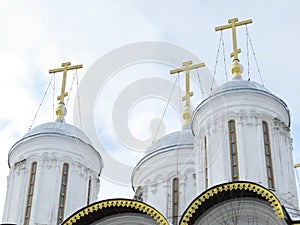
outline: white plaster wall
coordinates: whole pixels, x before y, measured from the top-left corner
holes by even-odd
[[[25,205],[25,194],[26,192],[26,195],[28,190],[24,188],[26,182],[25,181],[29,179],[28,172],[28,164],[27,162],[23,162],[11,168],[9,175],[7,178],[8,182],[8,186],[6,198],[5,206],[3,214],[3,221],[7,221],[5,222],[10,223],[20,224],[22,220],[21,219],[21,215],[24,215],[24,208],[18,208],[18,204],[22,204]],[[11,204],[6,204],[9,202]]]
[[[211,96],[197,107],[192,118],[192,129],[195,136],[195,150],[197,154],[196,170],[197,176],[197,193],[202,193],[205,189],[204,157],[203,140],[205,135],[207,139],[207,150],[209,187],[222,183],[231,181],[230,153],[229,149],[228,126],[228,121],[234,118],[236,125],[236,132],[238,156],[239,179],[243,181],[251,181],[262,185],[268,188],[266,170],[265,154],[264,150],[262,126],[262,121],[268,122],[271,149],[275,188],[274,193],[279,197],[283,204],[297,209],[298,202],[293,165],[292,148],[292,143],[288,126],[290,121],[289,112],[283,102],[274,96],[264,92],[252,90],[245,90],[241,89],[234,91],[228,91],[224,93]]]
[[[196,196],[196,187],[195,176],[196,178],[195,165],[196,157],[192,149],[173,149],[169,151],[158,153],[151,157],[145,157],[138,166],[137,166],[132,178],[135,191],[139,186],[142,187],[142,194],[143,201],[157,209],[159,211],[171,222],[172,210],[172,182],[173,178],[178,177],[179,179],[179,218],[190,203]]]
[[[69,163],[69,170],[64,217],[66,219],[70,215],[87,204],[88,182],[88,178],[91,177],[92,183],[90,202],[95,202],[97,199],[97,195],[99,188],[99,182],[98,177],[102,167],[101,157],[91,145],[74,138],[58,134],[48,134],[28,137],[16,143],[10,151],[9,156],[9,164],[11,168],[8,178],[8,187],[3,218],[3,223],[9,223],[24,224],[24,219],[31,166],[32,162],[37,162],[36,180],[35,181],[30,220],[30,224],[34,225],[37,224],[56,224],[58,211],[58,206],[63,163]],[[22,163],[17,163],[23,161]]]

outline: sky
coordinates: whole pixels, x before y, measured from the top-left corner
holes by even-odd
[[[251,1],[223,0],[204,1],[200,0],[151,0],[122,0],[60,1],[56,0],[48,1],[17,1],[0,0],[0,60],[1,70],[0,95],[2,106],[0,114],[0,215],[3,211],[6,189],[6,178],[8,174],[7,155],[12,145],[28,131],[45,91],[50,77],[47,70],[59,67],[62,62],[71,61],[73,65],[82,63],[84,68],[77,72],[80,81],[96,61],[116,48],[138,42],[152,41],[170,43],[188,50],[205,62],[208,69],[213,73],[216,60],[220,34],[214,31],[215,26],[227,24],[228,19],[237,17],[241,20],[252,19],[253,23],[248,28],[265,87],[281,98],[288,104],[292,117],[291,134],[294,141],[294,161],[300,164],[300,120],[299,89],[300,77],[297,68],[300,49],[299,39],[300,31],[300,2],[296,0],[255,0]],[[166,102],[158,98],[147,104],[140,101],[129,107],[132,115],[128,117],[129,127],[137,138],[147,139],[150,131],[143,126],[154,117],[161,117]],[[177,65],[154,65],[149,62],[120,70],[117,75],[125,77],[124,84],[128,86],[133,81],[153,75],[157,77],[168,76],[168,71]],[[102,96],[104,106],[115,100],[117,91],[122,92],[119,79],[109,79],[103,89]],[[48,94],[33,126],[53,120],[52,93]],[[242,49],[241,62],[247,71],[247,63],[245,29],[241,27],[238,32],[238,42]],[[224,31],[224,45],[227,70],[230,66],[231,31]],[[99,112],[94,120],[100,124],[112,113],[98,102],[94,110]],[[217,83],[225,83],[223,55],[221,47],[216,76]],[[102,124],[106,131],[100,138],[109,145],[114,145],[111,135],[115,131],[109,130],[109,124]],[[114,187],[116,197],[132,197],[133,193],[126,187]],[[111,197],[109,182],[104,181],[100,199]],[[255,67],[255,62],[252,56],[250,79],[261,82]],[[166,132],[178,129],[181,121],[174,123],[165,122]],[[72,100],[71,98],[67,121],[72,124]],[[195,90],[195,106],[201,99],[200,90]],[[176,117],[176,109],[167,113],[170,118]],[[61,77],[56,77],[57,91]],[[174,82],[175,77],[168,77],[167,80]],[[110,99],[112,92],[114,97]]]

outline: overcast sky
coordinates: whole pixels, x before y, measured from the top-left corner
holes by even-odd
[[[248,27],[263,79],[265,87],[281,98],[288,104],[292,118],[291,133],[294,140],[295,161],[300,162],[300,121],[299,88],[300,78],[298,70],[300,46],[299,42],[300,30],[300,16],[299,12],[300,4],[298,0],[255,0],[251,1],[215,0],[208,1],[196,0],[172,0],[162,1],[156,0],[148,1],[144,0],[70,1],[60,1],[56,0],[48,1],[10,1],[0,0],[0,59],[1,71],[0,94],[1,98],[0,127],[0,213],[2,213],[5,198],[6,178],[8,174],[7,154],[11,146],[27,132],[43,95],[49,79],[48,70],[59,67],[62,62],[70,61],[74,64],[83,64],[84,68],[79,72],[79,76],[83,76],[89,67],[98,59],[115,48],[135,42],[148,41],[160,41],[175,44],[192,52],[205,62],[211,72],[214,67],[220,34],[214,31],[214,27],[226,24],[228,19],[237,17],[241,20],[252,18],[254,23]],[[48,105],[42,109],[34,126],[45,122],[52,121],[52,105]],[[224,31],[224,37],[226,48],[227,68],[230,67],[231,31]],[[244,34],[246,30],[242,27],[239,31],[239,44],[242,48],[241,58],[245,68],[247,64],[246,60]],[[222,65],[217,74],[217,79],[220,84],[225,81]],[[112,197],[105,188],[101,194],[101,198]],[[260,82],[259,77],[254,73],[251,79]],[[132,193],[128,192],[122,196],[131,197]],[[152,68],[154,73],[161,73],[156,69]],[[50,96],[47,104],[52,104]],[[142,133],[140,127],[134,128]],[[118,193],[116,197],[121,197],[122,193]],[[223,64],[222,57],[218,63]],[[140,67],[139,74],[143,71]]]

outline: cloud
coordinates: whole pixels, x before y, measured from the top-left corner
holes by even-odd
[[[50,1],[46,2],[29,0],[25,2],[19,1],[1,1],[2,6],[0,10],[0,25],[1,29],[0,44],[1,77],[0,88],[1,101],[0,124],[1,131],[0,140],[1,145],[0,158],[1,171],[0,176],[1,188],[6,186],[6,178],[8,171],[6,159],[8,151],[13,144],[26,133],[40,102],[49,79],[48,69],[59,67],[63,61],[70,61],[74,64],[82,63],[84,67],[79,73],[79,79],[97,59],[114,48],[130,43],[139,41],[152,40],[164,41],[176,44],[192,51],[202,59],[213,72],[215,63],[219,34],[214,32],[214,26],[225,24],[229,18],[238,16],[241,20],[252,18],[254,23],[248,26],[262,73],[265,85],[269,90],[283,98],[287,102],[292,113],[292,133],[297,141],[294,142],[296,160],[300,154],[300,145],[297,137],[300,124],[299,87],[299,77],[297,73],[298,57],[300,50],[300,45],[298,41],[300,30],[298,23],[300,15],[298,11],[300,3],[294,0],[288,2],[281,0],[276,2],[268,0],[247,2],[234,0],[228,1],[215,0],[211,1],[203,1],[189,0],[185,2],[177,0],[173,1],[121,1],[76,1]],[[50,91],[45,103],[34,125],[52,120],[52,95]],[[226,51],[227,69],[230,65],[231,37],[230,31],[224,31],[224,36]],[[245,68],[247,64],[245,44],[243,37],[243,27],[239,32],[239,44],[242,48],[241,60]],[[133,128],[138,133],[142,132],[142,112],[138,109],[136,122],[132,121]],[[217,71],[216,78],[219,83],[223,83],[225,79],[222,62],[223,56],[218,61],[219,66]],[[3,211],[5,192],[4,188],[0,189],[0,212]],[[97,118],[100,122],[111,117],[110,111],[102,111],[102,118]],[[104,129],[104,137],[113,133],[109,129],[109,123]],[[101,198],[105,198],[107,187],[103,187],[100,194]],[[67,121],[72,121],[71,100]],[[61,75],[58,75],[56,82],[58,88]],[[102,102],[101,107],[106,108],[109,104]]]

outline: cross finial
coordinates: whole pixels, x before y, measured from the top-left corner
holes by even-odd
[[[230,57],[233,57],[233,64],[231,68],[231,71],[234,77],[240,77],[242,72],[242,70],[239,63],[238,54],[241,53],[241,49],[239,48],[237,48],[237,42],[236,27],[247,24],[252,23],[252,21],[251,19],[243,21],[238,22],[238,18],[232,18],[234,19],[229,19],[228,22],[230,24],[221,26],[215,28],[215,31],[218,31],[231,28],[232,30],[233,51],[230,55]]]
[[[192,61],[182,62],[183,67],[182,68],[178,68],[170,71],[170,75],[171,74],[177,73],[185,71],[186,77],[186,85],[185,89],[186,93],[184,97],[183,95],[182,101],[185,101],[185,104],[184,109],[182,114],[183,118],[183,125],[184,127],[190,125],[191,112],[190,107],[190,97],[193,96],[193,92],[191,91],[190,90],[190,85],[189,72],[190,70],[202,67],[206,66],[205,65],[204,63],[200,63],[198,64],[192,65]]]
[[[71,62],[64,62],[66,63],[62,63],[62,68],[60,68],[49,70],[49,73],[63,72],[63,77],[62,82],[61,93],[57,98],[57,99],[59,102],[58,106],[56,110],[56,121],[64,121],[64,117],[66,114],[66,109],[64,105],[64,98],[69,95],[67,94],[69,93],[65,92],[66,80],[67,71],[70,70],[78,69],[82,68],[82,65],[71,66]]]

